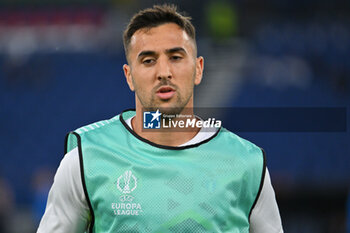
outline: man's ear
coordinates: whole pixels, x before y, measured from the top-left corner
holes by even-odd
[[[195,85],[199,85],[201,82],[203,76],[204,64],[204,59],[201,55],[200,57],[196,58],[196,75],[194,83]]]
[[[134,91],[134,87],[132,79],[131,71],[131,67],[129,65],[125,64],[124,63],[123,68],[124,74],[128,85],[131,91]]]

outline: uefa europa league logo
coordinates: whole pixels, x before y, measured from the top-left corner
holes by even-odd
[[[137,186],[137,181],[136,177],[132,174],[132,171],[128,170],[124,172],[124,174],[119,177],[117,181],[117,188],[124,194],[128,194],[135,190]]]

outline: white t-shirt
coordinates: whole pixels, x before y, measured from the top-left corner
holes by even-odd
[[[57,170],[54,181],[49,193],[46,209],[44,215],[41,220],[37,233],[68,233],[72,232],[77,233],[84,233],[88,227],[90,212],[86,198],[83,189],[81,178],[79,156],[77,147],[66,154],[62,160]],[[266,169],[263,186],[260,194],[250,216],[250,233],[283,233],[282,225],[274,191],[271,182],[268,170]],[[211,137],[216,132],[209,132],[202,130],[193,138],[180,146],[195,144]],[[125,121],[131,129],[131,118]]]

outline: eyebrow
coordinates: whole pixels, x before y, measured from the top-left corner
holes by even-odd
[[[147,50],[145,51],[140,52],[138,56],[139,58],[145,56],[150,56],[151,54],[151,56],[156,54],[156,52],[155,51]]]
[[[180,47],[176,47],[174,48],[173,48],[165,50],[165,53],[169,54],[173,53],[180,52],[186,53],[186,50],[184,48]],[[141,52],[140,52],[138,56],[138,58],[145,56],[152,56],[156,55],[156,52],[151,50],[146,50]]]
[[[181,52],[186,53],[185,49],[181,47],[176,47],[174,48],[168,49],[167,48],[166,53],[172,53]]]

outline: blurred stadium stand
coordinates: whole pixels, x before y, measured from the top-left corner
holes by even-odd
[[[134,107],[134,97],[127,87],[122,71],[122,66],[125,62],[122,45],[121,34],[130,14],[143,7],[152,5],[153,1],[87,1],[77,1],[72,5],[65,1],[48,4],[38,0],[32,2],[24,1],[2,1],[0,6],[0,113],[2,117],[0,125],[0,176],[7,185],[0,186],[0,192],[13,197],[14,202],[7,226],[1,229],[4,221],[0,219],[0,232],[34,232],[39,217],[47,180],[38,180],[38,176],[46,176],[52,181],[48,171],[55,172],[63,155],[63,142],[66,133],[88,123],[112,117],[124,109]],[[192,16],[198,31],[199,54],[206,58],[204,81],[197,89],[195,102],[200,106],[217,107],[335,107],[350,107],[350,3],[342,1],[274,1],[262,2],[250,0],[225,2],[233,8],[235,23],[226,25],[234,27],[234,32],[221,40],[210,36],[212,32],[207,27],[209,7],[216,3],[208,1],[176,1],[178,5]],[[295,133],[277,132],[252,133],[244,132],[237,134],[264,148],[267,153],[267,160],[279,203],[285,232],[306,233],[333,233],[350,232],[349,200],[350,166],[350,134],[348,128],[346,132],[322,133]],[[230,120],[225,120],[224,127],[231,128]],[[26,224],[19,225],[20,220]]]

